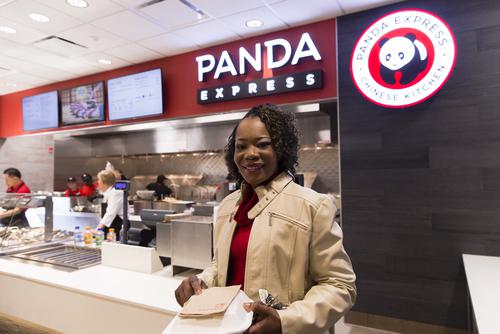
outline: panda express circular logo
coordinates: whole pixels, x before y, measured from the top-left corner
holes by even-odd
[[[415,105],[429,98],[441,88],[450,76],[455,65],[456,51],[456,43],[452,32],[448,26],[442,19],[431,13],[417,9],[412,9],[393,12],[376,21],[361,35],[354,48],[351,61],[351,76],[358,90],[369,100],[376,104],[391,108],[399,108]]]

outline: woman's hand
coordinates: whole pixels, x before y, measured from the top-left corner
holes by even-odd
[[[252,324],[243,334],[281,334],[281,321],[278,313],[275,309],[264,304],[260,302],[249,303],[243,305],[247,312],[253,311],[254,314]]]
[[[195,275],[193,275],[183,280],[179,286],[175,291],[175,296],[178,303],[183,306],[186,301],[194,294],[202,294],[202,289],[206,289],[207,287],[205,283]]]

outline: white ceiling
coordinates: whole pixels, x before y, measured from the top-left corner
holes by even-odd
[[[206,14],[199,20],[195,11],[179,0],[88,0],[88,8],[77,8],[69,6],[65,0],[0,0],[0,25],[13,28],[18,32],[11,34],[0,31],[0,95],[6,94],[56,82],[126,66],[207,47],[214,45],[334,17],[395,2],[401,0],[187,0]],[[259,18],[264,24],[262,28],[256,29],[246,28],[245,21]],[[36,22],[29,18],[30,13],[44,14],[50,20],[44,23]],[[99,58],[110,60],[111,64],[107,65],[98,63]],[[71,45],[64,40],[73,42],[78,45]]]

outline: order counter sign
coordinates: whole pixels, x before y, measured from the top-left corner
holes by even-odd
[[[434,14],[418,9],[412,9],[393,12],[381,18],[369,26],[356,43],[352,56],[351,65],[351,76],[356,87],[365,98],[378,105],[390,108],[402,108],[419,104],[438,92],[448,79],[454,69],[456,57],[456,44],[454,36],[447,23]]]

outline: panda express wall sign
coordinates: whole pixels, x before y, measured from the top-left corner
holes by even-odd
[[[369,26],[358,40],[353,51],[351,62],[351,75],[355,85],[364,97],[378,105],[391,108],[399,108],[411,106],[418,104],[429,98],[441,88],[450,76],[455,65],[456,53],[456,43],[452,32],[447,23],[435,15],[419,9],[410,9],[393,12],[381,18]]]
[[[207,76],[211,76],[215,80],[220,79],[221,75],[244,76],[250,66],[255,71],[263,73],[263,78],[251,80],[242,76],[243,81],[230,84],[200,89],[197,92],[197,100],[199,104],[206,104],[281,93],[323,88],[323,72],[319,69],[305,72],[266,76],[263,72],[272,73],[273,69],[296,65],[301,61],[307,59],[311,61],[320,62],[322,57],[310,34],[304,31],[301,35],[299,42],[295,45],[283,38],[278,38],[255,44],[253,50],[248,50],[243,47],[239,47],[237,61],[233,59],[227,50],[223,50],[218,58],[211,54],[206,54],[196,57],[198,77],[198,82],[204,82]]]

